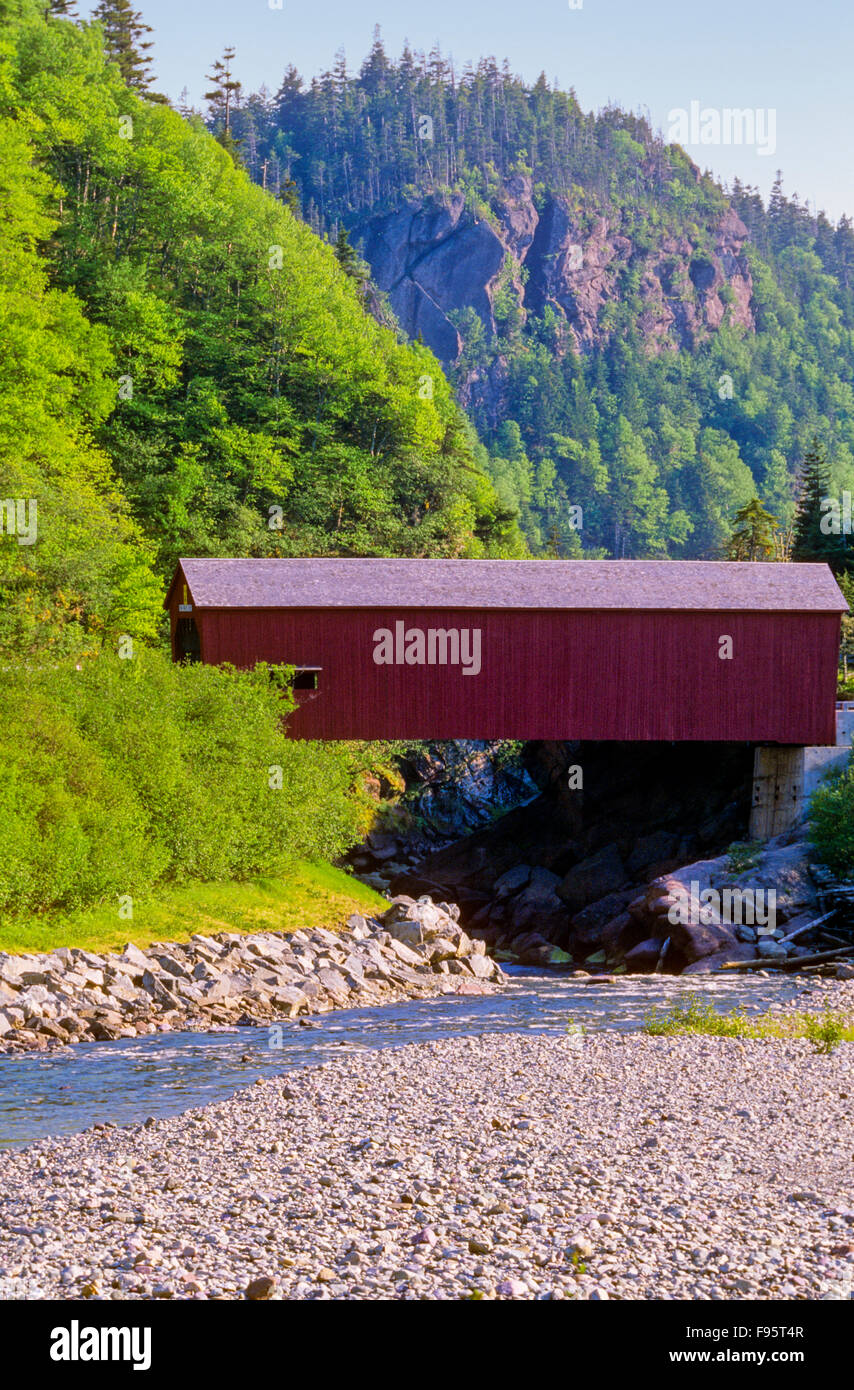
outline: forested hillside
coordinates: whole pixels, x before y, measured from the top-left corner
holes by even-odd
[[[433,355],[423,347],[403,345],[364,311],[356,283],[342,271],[332,251],[292,212],[254,186],[204,127],[129,88],[102,53],[100,29],[44,16],[42,5],[6,0],[0,72],[3,132],[2,306],[4,349],[0,371],[0,496],[38,498],[38,545],[0,545],[4,584],[3,641],[9,647],[67,646],[106,629],[152,634],[161,587],[178,554],[372,553],[469,555],[519,553],[518,533],[473,459],[474,438]]]
[[[379,36],[356,74],[339,54],[332,69],[308,83],[288,68],[275,94],[229,92],[228,134],[255,180],[301,210],[308,223],[333,241],[345,227],[406,330],[438,352],[489,448],[492,473],[505,504],[518,508],[531,548],[568,554],[602,547],[606,554],[708,556],[720,553],[736,512],[757,493],[785,528],[793,517],[796,471],[815,434],[828,454],[830,487],[854,487],[854,396],[852,390],[854,231],[848,218],[834,226],[776,188],[767,208],[754,190],[737,185],[728,195],[675,145],[666,145],[645,120],[615,108],[584,114],[573,93],[554,90],[542,76],[532,88],[490,58],[456,72],[438,50],[389,60]],[[214,86],[207,118],[222,137],[226,121],[222,89]],[[239,81],[239,54],[229,68],[232,84]]]
[[[0,498],[4,501],[0,540],[0,915],[72,906],[149,891],[160,882],[278,873],[298,856],[335,856],[364,829],[365,805],[355,784],[369,754],[352,748],[290,743],[282,732],[282,674],[173,666],[164,642],[163,593],[178,554],[519,554],[524,547],[512,515],[476,464],[477,441],[432,353],[406,344],[364,310],[359,286],[309,227],[255,185],[197,119],[189,121],[148,95],[132,61],[126,75],[104,56],[101,27],[73,24],[55,4],[0,0]]]

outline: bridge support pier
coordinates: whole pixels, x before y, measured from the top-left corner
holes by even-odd
[[[749,832],[752,839],[767,839],[793,828],[806,818],[813,793],[825,776],[846,767],[854,749],[854,702],[843,702],[836,705],[837,736],[835,745],[819,746],[779,745],[755,746],[752,803]]]
[[[764,840],[794,828],[802,819],[807,806],[804,792],[805,770],[805,747],[798,745],[771,745],[755,747],[751,815],[749,829],[751,839]]]

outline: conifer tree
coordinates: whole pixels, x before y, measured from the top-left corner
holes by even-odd
[[[364,276],[357,253],[350,243],[344,226],[339,224],[335,247],[335,254],[339,264],[346,274],[357,280],[362,280]]]
[[[298,71],[293,65],[289,65],[285,72],[280,86],[274,98],[274,107],[276,122],[281,130],[286,131],[297,121],[302,103],[302,79]]]
[[[776,535],[779,529],[779,524],[776,518],[764,508],[760,500],[755,496],[747,505],[736,512],[734,529],[727,546],[727,559],[742,561],[758,561],[771,559],[775,555],[777,548]]]
[[[232,125],[233,108],[239,103],[242,85],[233,75],[233,64],[236,50],[232,47],[226,47],[221,58],[216,60],[212,68],[212,72],[206,75],[206,80],[212,83],[212,89],[204,95],[204,99],[210,104],[213,118],[222,121],[222,128],[217,134],[217,139],[236,161],[238,157],[239,143],[233,134]]]
[[[134,10],[129,0],[101,0],[91,16],[102,26],[105,50],[108,57],[118,66],[126,85],[142,93],[150,100],[165,102],[166,98],[150,90],[153,79],[150,71],[151,59],[148,55],[153,44],[144,37],[154,31],[146,24],[140,12]]]
[[[45,20],[53,18],[65,18],[76,22],[79,18],[76,7],[75,0],[47,0],[44,11]]]
[[[845,537],[834,532],[830,524],[832,515],[827,506],[829,494],[829,473],[825,452],[817,437],[813,436],[812,442],[804,457],[800,472],[792,554],[793,561],[825,561],[835,570],[846,569]]]
[[[549,531],[545,549],[545,554],[548,558],[555,559],[561,558],[562,554],[562,540],[560,530],[556,523],[552,523]]]
[[[362,65],[360,72],[361,83],[365,90],[373,94],[385,90],[389,81],[392,71],[392,67],[386,54],[379,25],[375,25],[373,33],[373,43],[370,53]]]
[[[299,217],[300,213],[300,202],[298,185],[290,176],[286,176],[282,181],[280,187],[280,196],[281,200],[291,211],[295,217]]]

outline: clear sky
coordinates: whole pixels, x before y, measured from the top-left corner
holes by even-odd
[[[784,188],[835,218],[854,213],[854,6],[850,0],[656,0],[435,0],[420,4],[402,0],[134,0],[154,32],[158,87],[174,99],[184,87],[199,106],[209,65],[227,44],[237,47],[236,74],[248,92],[265,84],[274,91],[289,62],[308,78],[330,67],[336,50],[344,48],[350,68],[357,68],[370,47],[374,25],[380,23],[388,55],[397,58],[406,38],[415,50],[428,50],[437,42],[459,67],[482,56],[508,57],[513,71],[533,82],[541,70],[564,87],[573,86],[584,109],[596,109],[611,101],[628,110],[644,110],[656,128],[668,134],[673,111],[751,109],[764,124],[766,155],[745,143],[685,143],[691,158],[726,181],[736,176],[768,193],[778,167],[784,172]]]

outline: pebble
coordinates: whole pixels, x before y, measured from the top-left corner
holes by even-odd
[[[851,1164],[854,1043],[822,1056],[806,1041],[737,1042],[727,1038],[598,1033],[579,1051],[571,1038],[527,1032],[464,1036],[358,1053],[265,1080],[221,1101],[157,1121],[39,1141],[22,1150],[0,1150],[0,1298],[364,1300],[838,1299],[854,1294],[854,1187]],[[530,1117],[530,1130],[493,1128],[496,1099],[503,1114]],[[656,1127],[664,1138],[655,1150],[643,1146]]]
[[[276,1288],[276,1279],[271,1276],[263,1276],[252,1281],[245,1290],[246,1299],[252,1301],[261,1301],[271,1299]]]

